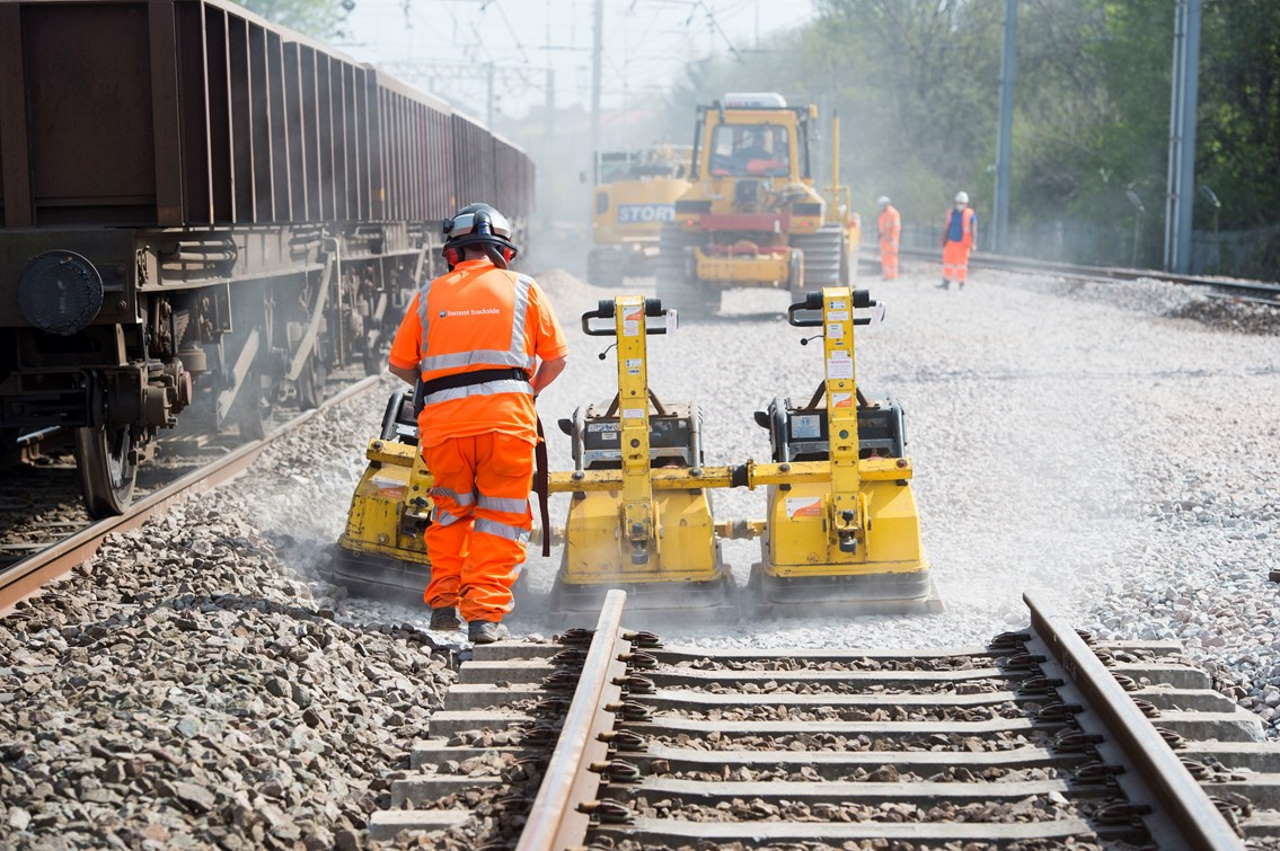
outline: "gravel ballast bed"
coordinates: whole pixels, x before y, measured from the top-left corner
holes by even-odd
[[[1022,823],[1084,818],[1098,806],[1097,802],[1074,802],[1058,794],[1029,796],[1017,802],[948,804],[924,807],[909,803],[892,802],[875,805],[852,803],[813,803],[735,799],[715,805],[691,803],[676,797],[654,797],[647,794],[628,797],[628,805],[637,815],[648,818],[668,818],[701,822],[718,821],[858,822],[928,823],[933,822]]]
[[[947,721],[974,722],[1026,717],[1029,709],[1010,702],[977,707],[895,707],[873,708],[849,707],[797,707],[758,705],[717,708],[705,710],[685,709],[659,711],[653,715],[653,720],[658,721],[670,718],[735,721],[845,721],[938,722]]]
[[[270,521],[290,511],[287,491],[298,506],[324,487],[315,461],[362,400],[354,400],[269,450],[251,473],[214,492],[195,497],[137,530],[110,538],[93,560],[0,622],[0,787],[3,791],[5,848],[99,847],[352,848],[359,844],[367,817],[386,793],[386,774],[402,761],[453,677],[451,654],[414,626],[344,624],[336,621],[334,589],[299,581],[289,563],[293,537],[279,534]]]
[[[988,752],[1006,751],[1033,746],[1048,747],[1051,743],[1051,736],[1034,734],[1025,736],[1017,733],[1000,732],[985,736],[970,736],[938,733],[925,735],[877,736],[864,735],[850,736],[828,733],[761,735],[715,731],[702,736],[687,734],[645,734],[648,740],[669,746],[704,751],[758,750],[773,751],[826,751],[871,752],[927,751]]]

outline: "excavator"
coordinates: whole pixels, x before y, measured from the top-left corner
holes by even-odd
[[[596,153],[592,205],[592,245],[588,253],[587,280],[598,286],[621,286],[626,277],[649,277],[655,273],[660,235],[663,225],[674,220],[674,201],[688,189],[691,150],[688,146],[656,145],[648,149],[600,151]]]

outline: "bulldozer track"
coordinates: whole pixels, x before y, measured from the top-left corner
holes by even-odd
[[[894,848],[1090,848],[1140,846],[1199,849],[1280,847],[1280,746],[1263,742],[1259,720],[1216,691],[1205,673],[1184,663],[1177,642],[1094,643],[1049,614],[1028,595],[1029,628],[996,637],[988,646],[956,649],[718,649],[661,646],[654,636],[622,627],[624,592],[611,591],[593,631],[573,630],[549,643],[505,642],[477,647],[410,757],[411,770],[390,776],[391,808],[372,814],[370,838],[393,839],[401,830],[452,831],[456,841],[477,814],[503,829],[475,839],[475,847],[564,848],[853,847],[861,841],[904,842]]]
[[[51,534],[42,539],[38,536],[14,545],[14,549],[34,550],[22,559],[0,567],[0,616],[44,586],[91,558],[109,535],[133,529],[188,495],[206,490],[232,478],[249,467],[268,446],[301,426],[326,409],[374,387],[381,379],[377,376],[371,376],[347,386],[314,408],[294,417],[260,439],[249,442],[153,491],[137,501],[123,514],[81,524],[70,521],[48,530]]]

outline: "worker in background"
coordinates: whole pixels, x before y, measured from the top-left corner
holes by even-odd
[[[899,211],[892,205],[889,196],[882,196],[876,201],[880,209],[878,228],[882,274],[883,281],[898,279],[899,269],[899,250],[901,230],[901,219]]]
[[[469,638],[475,643],[490,643],[508,635],[500,620],[513,609],[511,587],[519,573],[531,527],[529,501],[538,435],[534,398],[564,371],[567,349],[565,338],[546,296],[533,279],[506,268],[518,253],[507,218],[488,204],[470,204],[445,221],[443,255],[450,271],[424,285],[412,300],[393,341],[388,365],[393,374],[412,384],[423,381],[423,405],[419,418],[419,443],[433,480],[433,518],[424,535],[432,573],[423,598],[432,610],[431,629],[460,629],[455,606],[469,625]]]
[[[943,268],[943,277],[939,288],[948,289],[952,281],[957,282],[962,291],[967,278],[968,262],[970,253],[976,241],[976,213],[969,205],[969,195],[961,190],[955,195],[953,208],[949,211],[944,225],[942,262]]]

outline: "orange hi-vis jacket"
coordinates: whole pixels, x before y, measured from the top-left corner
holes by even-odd
[[[529,381],[538,359],[551,361],[568,353],[564,335],[539,285],[529,276],[497,268],[488,258],[458,263],[452,271],[426,283],[414,297],[394,339],[388,362],[401,369],[417,368],[424,382],[461,373],[500,369],[513,370],[509,377],[427,393],[419,420],[421,447],[433,447],[451,438],[468,437],[494,432],[515,436],[532,444],[537,442],[533,392]]]
[[[878,220],[878,233],[881,243],[891,243],[895,249],[899,245],[901,230],[901,217],[898,210],[891,205],[887,205],[885,209],[880,214]]]

